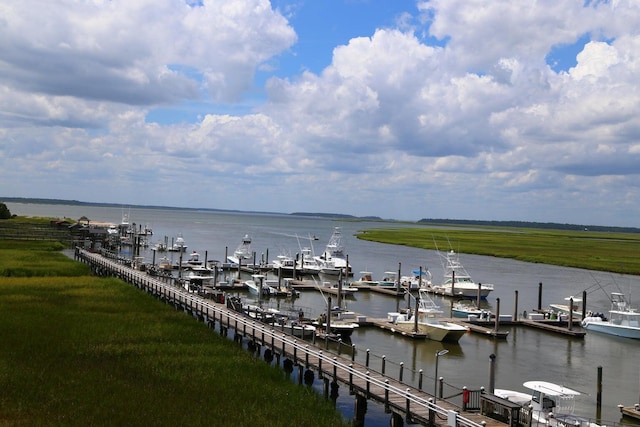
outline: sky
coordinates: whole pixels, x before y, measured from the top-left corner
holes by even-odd
[[[6,0],[0,4],[0,197],[32,197],[129,204],[278,212],[326,212],[404,220],[428,218],[526,221],[640,227],[640,3],[636,0],[493,0],[235,0],[231,1],[191,0]]]

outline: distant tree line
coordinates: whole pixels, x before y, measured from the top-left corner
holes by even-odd
[[[640,228],[630,227],[601,226],[591,225],[566,224],[546,222],[548,223],[535,222],[513,221],[495,221],[473,220],[439,219],[421,219],[418,223],[424,223],[438,225],[453,225],[482,226],[509,227],[545,229],[561,230],[582,231],[614,232],[625,233],[640,233]]]

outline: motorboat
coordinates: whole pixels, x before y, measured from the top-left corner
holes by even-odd
[[[379,282],[377,280],[373,280],[373,273],[369,271],[362,271],[358,274],[360,274],[360,278],[357,280],[351,282],[351,285],[356,286],[377,286]]]
[[[581,304],[583,300],[574,296],[570,296],[563,299],[567,302],[565,303],[553,303],[549,305],[551,312],[564,316],[565,314],[567,317],[572,313],[574,319],[582,319],[583,317],[582,308]]]
[[[284,332],[289,333],[294,336],[305,339],[312,338],[316,331],[316,327],[310,324],[301,323],[294,319],[284,318],[283,319],[274,323],[274,329],[278,329]]]
[[[321,315],[319,319],[313,322],[313,325],[322,331],[327,332],[327,326],[330,333],[345,341],[349,341],[354,331],[359,328],[359,324],[355,321],[356,313],[336,306],[331,309],[331,316],[329,322],[327,322],[326,314]]]
[[[408,328],[412,328],[417,325],[418,331],[427,335],[429,339],[436,341],[458,342],[463,335],[467,332],[467,328],[461,325],[443,320],[442,317],[443,312],[437,304],[430,298],[426,289],[418,289],[419,296],[417,314],[417,322],[410,310],[404,313],[391,312],[387,314],[390,322],[396,325],[401,325]],[[413,295],[410,296],[415,299]]]
[[[200,254],[196,251],[194,249],[187,260],[182,261],[181,267],[187,269],[192,269],[200,267],[203,267],[204,262],[200,259]]]
[[[285,275],[292,276],[296,270],[296,263],[295,259],[288,255],[281,254],[276,257],[272,262],[273,269],[280,275]]]
[[[185,252],[187,248],[187,246],[185,242],[185,240],[181,234],[180,235],[179,233],[174,242],[168,249],[169,251],[174,252]]]
[[[432,285],[431,280],[432,276],[429,270],[423,270],[419,269],[412,271],[412,275],[408,276],[402,276],[400,280],[401,286],[407,289],[416,290],[425,287],[430,288]]]
[[[276,279],[265,279],[264,285],[268,287],[269,292],[269,296],[284,297],[288,297],[297,296],[299,292],[292,288],[291,281],[293,280],[290,278],[285,278],[284,280]]]
[[[250,293],[264,297],[275,296],[277,290],[265,282],[265,275],[252,275],[252,279],[244,281],[244,285],[246,286]]]
[[[608,320],[604,315],[600,314],[588,313],[586,317],[582,320],[582,326],[588,331],[598,332],[627,338],[640,339],[640,313],[630,306],[624,294],[616,292],[610,293],[611,307]]]
[[[358,292],[358,288],[349,283],[343,281],[342,284],[341,284],[337,282],[334,283],[330,282],[323,282],[323,287],[341,291],[343,295],[354,294],[352,293]]]
[[[342,236],[340,227],[335,227],[333,232],[327,244],[323,253],[315,258],[321,267],[321,273],[326,274],[339,275],[341,272],[351,276],[351,266],[347,264],[347,260],[344,252],[344,248],[342,242]]]
[[[525,388],[530,390],[530,393],[521,392],[503,389],[495,389],[493,393],[497,396],[523,406],[524,416],[530,418],[529,423],[538,424],[549,426],[576,427],[600,427],[598,424],[586,418],[574,414],[575,398],[582,393],[564,386],[544,381],[529,381],[522,384]]]
[[[471,315],[478,319],[484,320],[488,320],[496,316],[488,310],[482,309],[477,306],[472,300],[460,300],[453,303],[451,310],[454,317],[457,317],[469,319]]]
[[[478,284],[473,281],[469,274],[462,265],[460,261],[459,256],[455,251],[451,250],[444,255],[439,253],[443,261],[444,281],[439,285],[432,285],[433,292],[441,295],[470,298],[475,298],[480,292],[480,298],[485,299],[494,288],[493,284]]]
[[[305,322],[305,319],[297,316],[291,316],[285,313],[279,313],[275,315],[274,328],[281,331],[303,339],[312,338],[316,331],[316,327],[309,323]]]
[[[378,286],[381,287],[396,287],[397,285],[397,272],[391,271],[385,271],[384,274],[383,278],[378,282]]]
[[[252,259],[253,255],[251,248],[251,244],[252,240],[248,234],[245,234],[240,244],[234,251],[232,255],[227,255],[227,261],[231,264],[236,266],[240,264],[246,265],[250,263]]]
[[[321,273],[322,267],[318,260],[314,257],[312,248],[307,247],[303,247],[299,257],[296,261],[296,270],[299,274],[304,275],[316,275]]]

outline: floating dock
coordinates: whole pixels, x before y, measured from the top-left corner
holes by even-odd
[[[638,420],[640,420],[640,404],[635,404],[634,406],[630,406],[624,407],[626,406],[619,405],[620,410],[623,416],[631,418]]]

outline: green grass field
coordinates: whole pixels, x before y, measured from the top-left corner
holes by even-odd
[[[291,426],[337,426],[348,425],[333,405],[311,389],[292,383],[279,368],[271,366],[199,322],[118,279],[88,276],[87,267],[66,257],[43,242],[0,241],[0,326],[2,341],[0,350],[0,426],[64,426],[109,425],[155,426],[168,425]]]
[[[480,229],[411,227],[409,228],[395,227],[366,230],[359,233],[356,237],[366,240],[429,249],[447,250],[452,249],[462,253],[466,253],[516,259],[522,261],[621,273],[636,275],[640,275],[640,234],[612,233],[581,231],[564,231],[516,228],[486,228]]]

